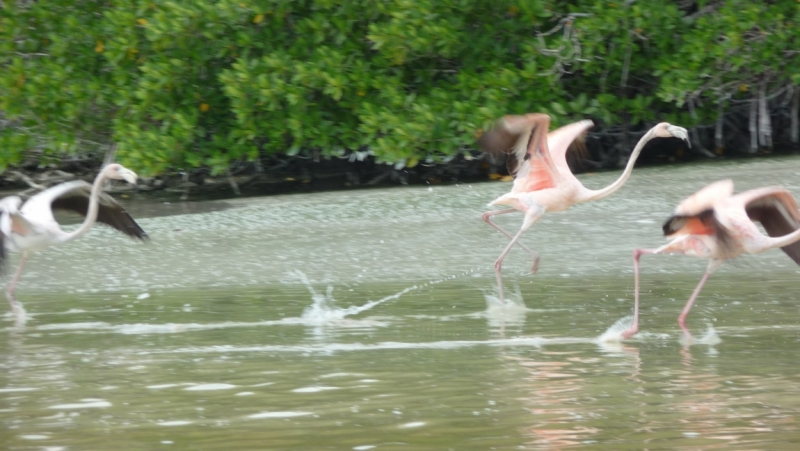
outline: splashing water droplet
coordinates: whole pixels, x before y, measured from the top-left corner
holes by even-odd
[[[680,341],[681,344],[688,346],[699,344],[704,345],[713,346],[721,343],[721,339],[714,328],[712,324],[707,323],[707,329],[703,336],[697,339],[683,335]]]
[[[333,296],[333,286],[328,286],[325,294],[317,293],[309,281],[305,274],[299,271],[294,271],[292,274],[300,279],[309,291],[313,302],[311,306],[305,308],[301,316],[301,318],[313,324],[322,324],[343,319],[348,316],[356,315],[372,308],[378,305],[391,300],[397,299],[410,291],[417,289],[417,286],[408,287],[395,294],[385,297],[376,301],[370,301],[363,305],[359,306],[353,306],[346,308],[340,308],[335,306],[336,300]]]
[[[600,342],[619,342],[623,340],[622,333],[630,329],[633,325],[633,314],[620,319],[611,326],[602,334],[596,339]]]

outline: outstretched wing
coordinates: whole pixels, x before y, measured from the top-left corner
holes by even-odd
[[[85,216],[87,215],[92,186],[84,181],[72,181],[55,186],[33,196],[21,208],[22,213],[27,217],[35,217],[45,220],[55,221],[52,215],[52,210],[62,209],[72,211]],[[134,238],[144,239],[148,237],[144,231],[122,207],[114,198],[107,194],[100,192],[98,199],[98,212],[97,221],[110,226]]]
[[[733,182],[729,179],[724,179],[713,183],[701,189],[680,203],[675,211],[676,215],[692,216],[697,215],[705,211],[712,209],[715,203],[721,200],[732,196],[734,188]]]
[[[143,240],[149,237],[146,233],[112,196],[101,192],[98,199],[99,203],[97,221],[108,225],[129,236]],[[53,209],[59,209],[70,210],[85,216],[88,212],[91,190],[91,186],[87,184],[67,191],[60,196],[54,199],[51,205]]]
[[[763,188],[741,194],[748,197],[745,204],[745,210],[751,220],[760,222],[770,237],[782,237],[800,229],[800,214],[796,201],[786,189],[777,188]],[[780,248],[797,263],[800,264],[800,241]]]
[[[555,187],[561,177],[550,155],[548,143],[548,134],[550,122],[550,117],[545,114],[529,114],[522,116],[506,116],[497,121],[494,127],[482,135],[477,144],[485,151],[494,155],[507,155],[507,166],[510,174],[518,178],[526,178],[523,186],[526,191],[532,191]]]
[[[583,120],[563,126],[549,133],[548,138],[548,144],[550,153],[555,166],[562,175],[569,178],[574,178],[568,163],[567,156],[570,151],[575,152],[579,152],[583,158],[586,154],[584,140],[587,130],[595,124],[590,120]]]

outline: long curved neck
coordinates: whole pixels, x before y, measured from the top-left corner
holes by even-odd
[[[96,178],[91,189],[88,209],[83,223],[75,230],[64,235],[61,242],[67,242],[79,238],[88,232],[95,223],[97,219],[99,207],[99,196],[102,191],[103,183],[107,177],[105,171],[101,171]]]
[[[584,195],[582,197],[581,202],[601,199],[612,194],[622,187],[630,176],[634,167],[636,161],[644,146],[655,136],[652,129],[641,138],[632,152],[626,167],[621,176],[614,182],[605,188],[598,190],[585,189]]]

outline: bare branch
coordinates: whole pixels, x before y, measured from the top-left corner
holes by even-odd
[[[690,15],[685,16],[682,20],[686,23],[690,23],[692,22],[701,16],[711,13],[715,11],[722,6],[723,2],[715,2],[717,3],[712,3],[700,9],[696,12]]]
[[[48,187],[36,183],[29,177],[17,171],[10,171],[9,173],[14,175],[24,182],[33,189],[38,190],[44,190]]]
[[[630,62],[631,55],[632,51],[632,45],[629,43],[626,49],[623,68],[621,78],[621,87],[624,88],[626,87]]]
[[[724,102],[720,101],[718,108],[718,117],[715,128],[715,146],[718,150],[724,147],[723,125],[724,119]]]

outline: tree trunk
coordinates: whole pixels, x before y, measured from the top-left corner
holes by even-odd
[[[723,124],[724,122],[724,103],[720,101],[718,109],[718,117],[715,128],[715,150],[717,154],[721,154],[724,148]]]
[[[116,143],[110,145],[105,154],[103,164],[102,166],[104,167],[110,164],[114,163],[117,147]]]
[[[115,162],[116,151],[117,149],[117,144],[115,143],[110,145],[105,154],[103,163],[102,168],[106,166]],[[112,179],[106,179],[103,185],[103,190],[108,190],[112,184]]]
[[[696,127],[692,127],[689,131],[691,135],[692,143],[692,148],[703,155],[712,158],[716,156],[716,155],[708,151],[703,145]],[[690,114],[695,123],[697,122],[697,116],[696,111],[694,105],[694,101],[692,97],[689,97],[687,102],[689,109]]]
[[[234,179],[230,170],[231,169],[228,169],[227,174],[227,176],[229,183],[233,190],[236,195],[241,195],[241,193],[239,187],[237,183]]]
[[[627,80],[629,71],[630,61],[632,50],[632,45],[633,44],[629,43],[626,50],[623,68],[621,78],[621,88],[625,88],[627,84]]]
[[[795,86],[791,105],[790,114],[791,127],[790,128],[790,139],[793,146],[796,150],[800,145],[800,132],[798,124],[799,117],[798,117],[800,106],[800,86]]]
[[[751,99],[750,118],[749,122],[750,142],[750,153],[755,153],[758,149],[758,137],[757,122],[758,100],[757,96]]]
[[[766,82],[763,82],[759,94],[759,114],[758,129],[759,144],[763,147],[768,148],[772,148],[772,136],[771,123],[766,94]]]

